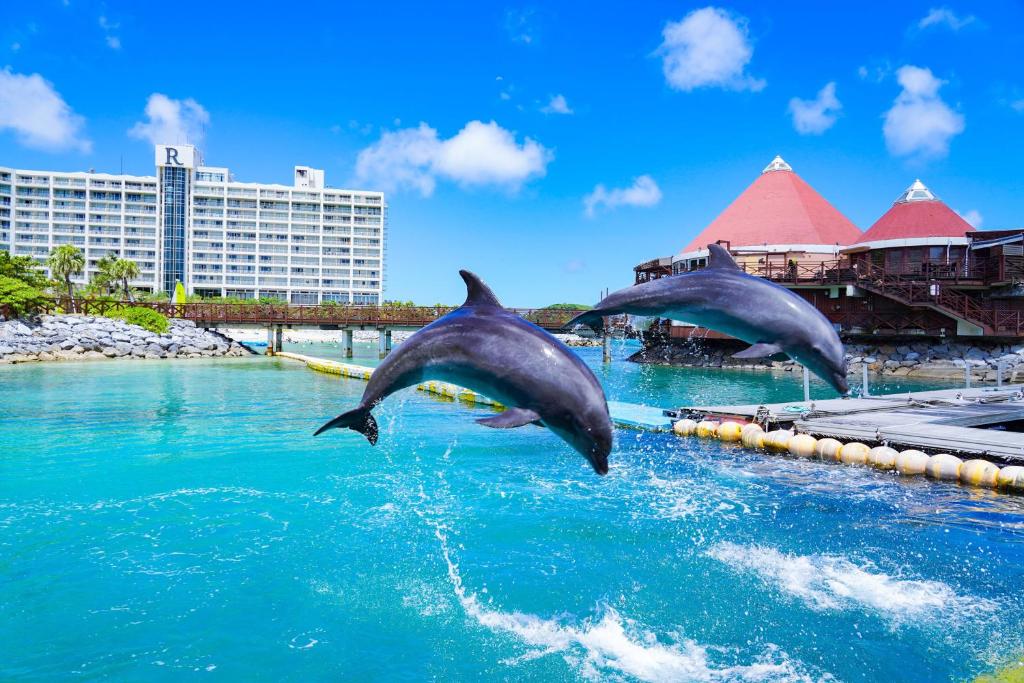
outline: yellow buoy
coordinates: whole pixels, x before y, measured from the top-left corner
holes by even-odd
[[[741,442],[744,447],[756,449],[763,447],[765,433],[759,424],[751,423],[743,426],[741,433]]]
[[[788,441],[788,449],[791,454],[798,457],[809,458],[814,456],[817,441],[814,437],[807,434],[796,434]]]
[[[1024,467],[1020,466],[1009,466],[1001,468],[997,477],[997,483],[999,487],[1013,490],[1024,491]]]
[[[682,419],[675,422],[673,426],[673,431],[676,435],[683,436],[691,436],[696,432],[697,422],[691,419]]]
[[[871,449],[868,454],[868,464],[876,468],[884,470],[891,470],[895,468],[896,459],[899,454],[897,450],[884,446],[880,446]]]
[[[925,472],[926,476],[936,479],[953,481],[958,480],[963,461],[959,458],[950,454],[943,453],[932,456],[929,460]]]
[[[731,421],[727,421],[722,423],[718,426],[717,433],[718,438],[724,442],[735,442],[740,441],[741,437],[742,425],[736,422]]]
[[[901,475],[919,475],[925,473],[929,460],[929,456],[918,450],[911,449],[900,452],[895,461],[895,468]]]
[[[789,440],[794,436],[794,432],[790,430],[775,430],[767,433],[764,442],[764,447],[769,450],[778,451],[787,451]]]
[[[865,444],[858,442],[850,442],[842,446],[840,450],[839,458],[842,463],[850,465],[866,465],[867,459],[870,448]]]
[[[697,424],[696,433],[697,436],[703,438],[715,438],[719,423],[714,421],[704,420]]]
[[[960,468],[959,477],[961,483],[977,486],[988,487],[992,488],[996,487],[998,482],[999,468],[991,462],[979,459],[973,459],[964,462]]]
[[[827,461],[838,461],[842,443],[835,439],[831,438],[825,438],[817,441],[815,449],[815,454],[819,459]]]

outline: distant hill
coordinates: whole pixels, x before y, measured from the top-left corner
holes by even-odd
[[[550,305],[544,307],[545,310],[561,310],[582,311],[589,310],[591,306],[581,304],[565,303],[558,303]]]

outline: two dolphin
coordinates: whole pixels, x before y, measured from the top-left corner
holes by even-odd
[[[747,274],[740,269],[727,250],[715,243],[709,247],[709,260],[706,269],[661,278],[613,292],[590,310],[575,317],[566,327],[582,324],[597,327],[603,317],[625,313],[643,316],[659,316],[696,324],[725,333],[751,344],[750,348],[734,355],[735,358],[761,358],[783,354],[808,368],[842,394],[849,392],[844,348],[832,324],[813,306],[793,292],[762,278]]]
[[[491,428],[513,428],[529,424],[545,426],[585,456],[598,474],[606,474],[612,442],[612,427],[605,396],[599,381],[581,359],[553,336],[502,307],[493,292],[475,274],[461,270],[468,292],[465,304],[412,335],[381,363],[372,375],[358,406],[323,425],[315,434],[334,428],[347,427],[363,434],[372,445],[378,440],[378,426],[370,411],[388,395],[428,379],[448,381],[473,389],[508,406],[507,411],[476,421]]]

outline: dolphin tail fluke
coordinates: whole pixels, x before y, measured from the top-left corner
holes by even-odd
[[[339,415],[322,426],[315,432],[314,436],[331,429],[338,428],[349,428],[364,435],[371,445],[375,445],[378,437],[378,424],[369,410],[361,407]]]

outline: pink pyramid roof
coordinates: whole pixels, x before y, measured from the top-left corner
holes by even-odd
[[[972,226],[931,193],[918,179],[901,196],[886,213],[882,215],[860,239],[861,243],[898,239],[938,237],[955,237],[964,238],[967,232],[975,230]]]
[[[704,249],[709,244],[721,240],[728,241],[731,247],[779,244],[849,245],[861,240],[861,232],[855,225],[795,173],[780,157],[776,158],[757,179],[696,237],[684,251],[688,252]]]

